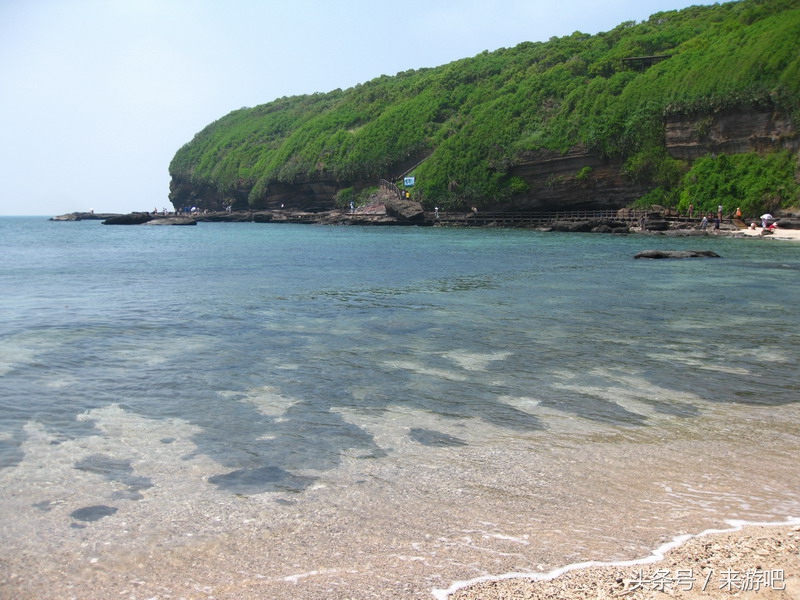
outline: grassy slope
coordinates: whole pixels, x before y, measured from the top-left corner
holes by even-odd
[[[169,168],[174,181],[213,186],[219,197],[233,196],[234,190],[246,190],[253,206],[264,200],[271,182],[291,183],[306,178],[334,179],[343,187],[398,175],[399,166],[430,155],[415,171],[419,181],[413,193],[423,202],[442,206],[467,201],[501,199],[526,186],[505,174],[524,154],[543,150],[562,151],[580,144],[601,155],[627,160],[629,176],[652,186],[661,200],[676,204],[686,189],[689,166],[667,158],[663,146],[663,118],[666,113],[709,114],[724,108],[770,107],[787,112],[800,124],[800,8],[795,0],[747,0],[660,13],[641,23],[625,22],[611,31],[592,36],[579,33],[541,43],[525,43],[437,67],[383,76],[343,91],[279,99],[257,107],[237,110],[209,125],[177,152]],[[623,69],[624,57],[665,54],[672,57],[642,72]],[[791,176],[792,181],[783,181],[785,202],[791,202],[798,192]],[[785,161],[772,161],[763,168],[786,172]],[[704,166],[704,178],[717,177],[712,167]],[[724,165],[724,177],[731,177],[730,165]]]

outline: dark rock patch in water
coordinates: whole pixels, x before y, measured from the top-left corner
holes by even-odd
[[[637,253],[633,259],[671,259],[694,258],[719,258],[720,256],[713,251],[705,250],[700,251],[696,250],[648,250]]]
[[[283,469],[273,466],[265,466],[252,469],[242,469],[223,474],[210,477],[209,482],[225,490],[239,494],[255,494],[273,491],[290,491],[297,492],[302,491],[311,485],[316,478],[295,475]]]
[[[421,444],[428,446],[466,446],[467,442],[458,438],[442,432],[420,428],[412,428],[409,433],[409,437],[413,440]]]
[[[149,478],[134,475],[130,461],[124,460],[120,460],[107,456],[98,454],[90,456],[74,464],[76,469],[91,473],[102,475],[108,480],[118,482],[128,486],[128,491],[131,495],[127,499],[141,499],[141,495],[135,494],[141,490],[153,487],[153,483]]]
[[[576,396],[555,397],[541,402],[541,406],[573,414],[578,417],[587,419],[595,422],[626,426],[647,426],[648,418],[644,415],[628,410],[615,402],[589,394],[584,394]]]
[[[79,521],[91,522],[96,521],[108,516],[115,514],[118,510],[117,508],[104,505],[94,505],[75,510],[69,515]]]

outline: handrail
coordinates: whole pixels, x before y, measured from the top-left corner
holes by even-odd
[[[395,176],[391,179],[397,180],[401,180],[406,175],[415,169],[432,156],[432,152],[429,154],[397,176]]]
[[[392,182],[388,181],[384,179],[379,179],[379,185],[389,190],[394,192],[398,199],[402,199],[402,191]]]

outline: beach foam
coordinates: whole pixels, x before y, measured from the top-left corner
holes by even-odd
[[[568,572],[596,567],[628,567],[651,564],[664,560],[667,553],[690,540],[723,533],[737,532],[748,526],[755,527],[780,527],[800,525],[800,517],[792,517],[784,521],[778,522],[752,522],[740,520],[731,520],[725,521],[732,527],[724,529],[708,529],[697,534],[686,534],[677,536],[653,550],[647,557],[631,560],[605,562],[601,561],[588,561],[566,565],[545,573],[508,573],[497,575],[482,576],[471,580],[455,582],[448,589],[432,589],[432,595],[439,600],[447,600],[453,594],[458,591],[484,582],[514,579],[523,579],[536,582],[553,580]]]

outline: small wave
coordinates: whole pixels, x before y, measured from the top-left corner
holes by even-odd
[[[463,369],[470,371],[483,371],[487,370],[489,364],[495,361],[502,361],[509,357],[512,353],[507,351],[488,353],[481,353],[471,352],[464,350],[453,350],[443,354],[444,357],[450,359]]]
[[[464,381],[468,379],[465,376],[460,374],[451,372],[441,369],[436,369],[411,361],[396,360],[394,361],[388,361],[384,362],[385,365],[394,369],[411,371],[419,375],[425,375],[453,381]]]
[[[755,522],[740,520],[725,520],[732,527],[725,529],[709,529],[697,534],[685,534],[678,536],[656,548],[649,556],[634,560],[605,562],[599,561],[590,561],[570,564],[556,569],[547,573],[526,573],[522,572],[483,576],[469,580],[455,582],[448,589],[432,589],[432,595],[439,600],[447,600],[449,596],[457,591],[483,582],[498,581],[512,579],[528,579],[534,581],[546,581],[554,579],[570,571],[596,567],[627,567],[654,563],[663,560],[668,552],[678,547],[692,539],[714,534],[729,533],[738,531],[748,526],[787,526],[800,525],[800,517],[791,517],[785,521],[777,522]]]

